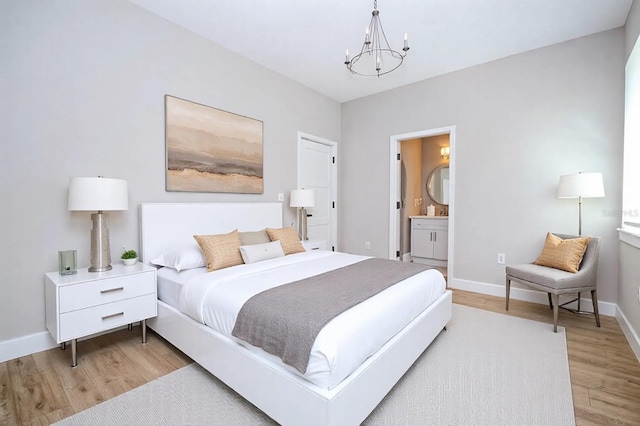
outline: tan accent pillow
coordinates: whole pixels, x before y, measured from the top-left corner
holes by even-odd
[[[275,229],[270,228],[266,228],[267,233],[272,241],[280,241],[283,250],[285,255],[287,255],[306,251],[303,246],[294,228],[292,227],[287,227],[283,228]]]
[[[270,243],[271,241],[265,229],[258,231],[251,231],[239,232],[239,237],[241,242],[241,246],[244,246],[260,244]]]
[[[209,235],[193,235],[204,254],[208,272],[232,266],[244,264],[239,250],[240,242],[237,229],[232,232],[227,234]]]
[[[545,266],[563,270],[574,273],[578,272],[580,264],[587,247],[590,237],[567,239],[563,239],[549,232],[546,238],[542,254],[533,262],[537,265]]]

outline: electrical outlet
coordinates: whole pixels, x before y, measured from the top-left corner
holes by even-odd
[[[278,201],[284,201],[284,194],[282,193],[278,193],[277,198],[278,196]]]
[[[505,264],[505,254],[503,253],[498,253],[497,258],[497,262],[500,264]]]
[[[640,304],[640,287],[638,287],[638,301]]]
[[[365,241],[365,248],[366,250],[370,250],[371,248],[371,244],[368,240],[366,243]]]

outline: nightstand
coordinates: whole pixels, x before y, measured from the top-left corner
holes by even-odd
[[[140,321],[142,332],[142,342],[146,344],[146,319],[157,316],[156,268],[140,263],[130,266],[119,263],[113,265],[112,270],[101,272],[88,272],[88,268],[79,269],[77,274],[63,276],[56,272],[45,273],[45,291],[46,325],[53,338],[64,348],[67,341],[71,341],[72,368],[77,365],[77,339]]]
[[[304,247],[306,251],[323,250],[327,250],[327,245],[326,241],[322,240],[308,240],[304,241],[301,241],[303,246]]]

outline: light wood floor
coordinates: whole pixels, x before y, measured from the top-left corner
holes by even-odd
[[[148,332],[148,344],[140,344],[139,327],[132,331],[122,330],[78,343],[78,367],[70,368],[70,349],[63,351],[58,348],[0,363],[0,425],[46,425],[81,411],[189,364],[191,360],[153,332]],[[568,351],[575,412],[577,425],[640,425],[640,366],[615,319],[601,315],[601,328],[597,328],[592,316],[577,315],[562,311],[558,322],[566,328]],[[547,306],[512,300],[509,313],[504,310],[504,299],[485,295],[454,290],[454,302],[482,309],[526,318],[551,324],[551,312]]]

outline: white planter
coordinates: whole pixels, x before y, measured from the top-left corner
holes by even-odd
[[[122,259],[124,265],[131,266],[131,265],[135,265],[137,262],[137,258],[134,258],[130,259]]]

